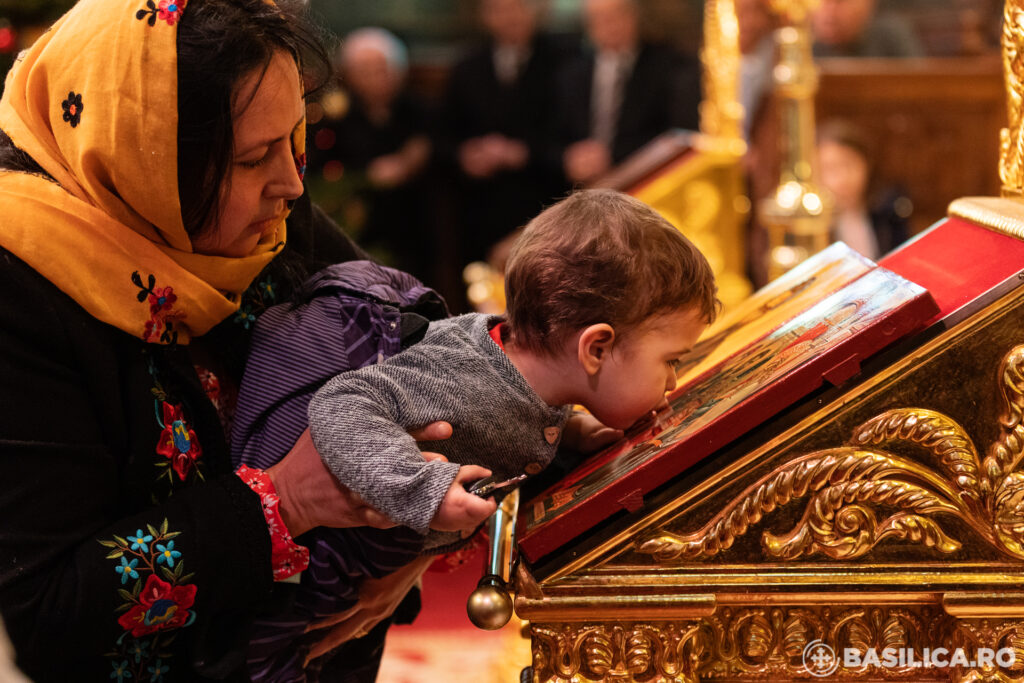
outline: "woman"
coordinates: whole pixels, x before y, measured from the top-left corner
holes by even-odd
[[[303,81],[297,66],[325,61],[291,9],[258,0],[83,0],[19,59],[8,78],[0,109],[0,329],[0,607],[23,670],[34,680],[172,681],[243,677],[244,642],[255,611],[272,609],[282,590],[274,581],[293,577],[303,566],[305,550],[290,539],[317,525],[389,524],[333,481],[306,439],[270,471],[231,472],[225,433],[253,319],[314,267],[356,256],[358,249],[303,201]],[[408,579],[380,588],[368,603],[379,603],[337,626],[329,644],[373,625],[408,586]]]

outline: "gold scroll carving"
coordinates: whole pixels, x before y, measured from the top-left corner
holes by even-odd
[[[1024,345],[1013,348],[1003,359],[999,373],[1004,413],[999,418],[1001,433],[982,459],[968,433],[951,418],[928,409],[902,408],[887,411],[856,427],[848,445],[794,457],[750,486],[699,529],[685,534],[659,530],[636,539],[635,548],[663,563],[710,558],[730,548],[735,540],[773,511],[796,500],[806,500],[803,516],[790,531],[779,534],[763,531],[762,546],[766,558],[788,560],[819,554],[838,561],[863,556],[883,540],[894,539],[917,543],[943,553],[954,553],[962,545],[944,530],[940,520],[949,515],[965,523],[985,541],[1013,559],[1024,559],[1024,473],[1018,470],[1024,451]],[[885,447],[897,444],[914,446],[927,456],[928,465],[893,453]]]
[[[866,680],[1021,681],[1024,674],[1024,622],[1016,620],[952,618],[937,607],[916,605],[843,608],[824,606],[796,606],[723,608],[718,614],[694,620],[530,624],[534,645],[534,681],[546,683],[589,683],[599,681],[641,681],[653,683],[695,683],[701,680],[772,680],[809,679],[815,665],[810,659],[818,642],[836,654],[836,668],[827,679]],[[944,647],[949,653],[959,648],[972,653],[981,648],[1013,648],[1017,663],[1008,669],[988,665],[941,667],[921,667],[929,653]],[[870,649],[879,654],[887,650],[905,652],[895,666],[876,665],[865,657]],[[845,650],[857,651],[858,668],[843,665]]]

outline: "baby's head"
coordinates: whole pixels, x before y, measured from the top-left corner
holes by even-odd
[[[657,407],[675,384],[674,362],[691,347],[716,314],[718,305],[713,274],[705,258],[682,234],[646,204],[623,193],[607,190],[585,190],[574,194],[543,211],[529,223],[513,249],[506,271],[509,343],[532,353],[578,362],[585,378],[576,389],[573,400],[584,405],[608,426],[624,428]]]

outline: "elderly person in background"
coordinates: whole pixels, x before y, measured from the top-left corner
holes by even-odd
[[[897,16],[877,14],[877,0],[822,0],[820,6],[812,13],[811,22],[814,39],[813,49],[815,57],[915,57],[923,55],[923,50],[918,38],[908,24]]]
[[[402,42],[390,32],[379,28],[363,28],[350,33],[343,41],[337,53],[337,68],[349,97],[347,107],[337,119],[325,118],[313,133],[310,158],[312,172],[328,175],[329,164],[339,164],[343,172],[327,178],[335,181],[343,178],[362,205],[363,211],[353,213],[350,227],[359,244],[384,263],[406,270],[423,279],[428,279],[431,252],[428,226],[424,223],[424,194],[421,179],[431,155],[426,111],[404,88],[408,65],[407,51]]]
[[[696,129],[698,125],[698,106],[701,98],[698,62],[691,57],[677,54],[667,48],[642,42],[639,30],[639,9],[635,0],[584,0],[584,21],[593,51],[567,65],[560,75],[557,92],[554,152],[557,156],[556,162],[569,184],[585,184],[593,181],[662,132],[675,127]]]

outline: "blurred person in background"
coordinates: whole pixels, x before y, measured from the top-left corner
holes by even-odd
[[[677,127],[694,130],[698,128],[698,106],[701,99],[699,63],[695,58],[677,53],[668,48],[644,42],[639,34],[639,8],[636,0],[583,0],[583,19],[592,50],[567,64],[559,75],[555,104],[556,108],[551,163],[570,185],[589,184],[664,131]]]
[[[480,19],[488,37],[464,55],[453,68],[445,97],[438,134],[438,152],[457,178],[457,241],[462,263],[485,259],[492,245],[537,214],[559,190],[559,185],[542,171],[544,136],[550,125],[555,75],[569,52],[537,29],[546,0],[480,0]]]
[[[876,259],[890,251],[909,237],[909,218],[913,209],[911,201],[895,186],[878,184],[873,171],[873,154],[866,134],[851,123],[838,119],[825,121],[818,129],[818,162],[820,183],[833,195],[832,238],[842,241],[866,257]]]
[[[347,35],[338,50],[336,64],[345,94],[329,93],[326,97],[340,98],[340,106],[324,107],[327,113],[311,130],[309,159],[311,179],[320,194],[342,193],[354,204],[343,209],[342,218],[346,227],[364,249],[383,263],[409,272],[429,281],[431,258],[431,223],[426,218],[423,173],[431,157],[427,110],[404,89],[409,60],[404,44],[390,32],[380,28],[361,28]]]
[[[775,47],[773,35],[777,21],[767,4],[767,0],[735,0],[735,8],[739,31],[740,67],[739,100],[744,109],[743,134],[749,141],[755,120],[762,108],[764,99],[772,92],[772,71],[775,59]]]
[[[811,14],[811,24],[814,40],[813,52],[816,57],[918,57],[924,54],[920,41],[910,26],[898,16],[877,13],[877,0],[821,0],[820,6]]]

